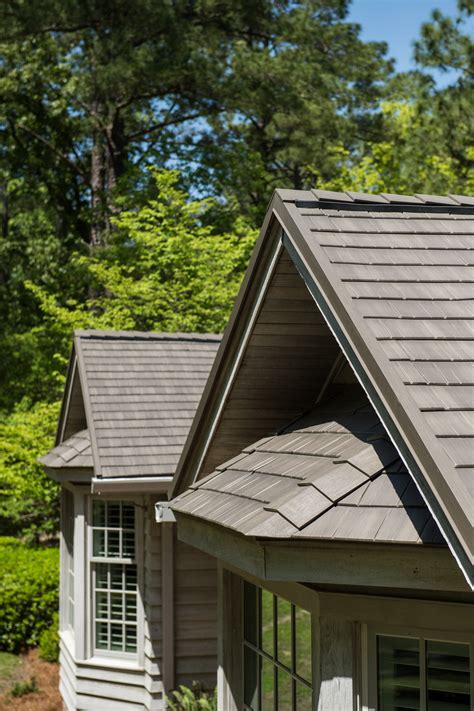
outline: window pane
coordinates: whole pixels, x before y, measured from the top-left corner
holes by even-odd
[[[107,527],[112,528],[120,528],[121,524],[121,519],[120,514],[121,504],[119,503],[107,502]]]
[[[295,668],[297,674],[309,682],[312,680],[312,643],[311,616],[310,612],[295,606],[295,649],[296,653]]]
[[[107,530],[107,557],[120,557],[121,553],[120,548],[120,531]]]
[[[128,652],[132,652],[132,653],[137,651],[137,640],[136,627],[128,625],[125,628],[125,651]]]
[[[248,641],[257,646],[257,588],[253,585],[245,581],[243,582],[244,590],[244,638]]]
[[[303,684],[297,683],[296,686],[296,707],[297,711],[312,711],[312,690]]]
[[[95,628],[96,626],[96,649],[108,649],[109,644],[108,639],[108,624],[101,622],[97,622]]]
[[[110,593],[110,615],[111,619],[118,620],[123,620],[123,600],[122,593]]]
[[[259,659],[257,655],[253,650],[246,646],[244,646],[244,703],[253,711],[258,711],[258,663]]]
[[[132,591],[137,589],[137,574],[135,565],[127,565],[125,568],[125,590]]]
[[[264,658],[262,658],[261,669],[261,707],[262,711],[274,711],[274,702],[275,692],[274,688],[275,684],[275,667],[271,662]]]
[[[132,531],[126,531],[122,533],[122,557],[127,558],[133,558],[135,555],[135,533]]]
[[[132,621],[136,620],[137,616],[136,611],[136,595],[125,595],[125,619],[128,621]]]
[[[428,711],[467,711],[471,708],[470,695],[469,645],[441,642],[427,641],[426,646],[427,701]]]
[[[96,592],[96,618],[102,618],[109,619],[109,614],[108,593],[104,592]]]
[[[110,624],[110,649],[113,651],[123,651],[123,626],[120,624]]]
[[[292,626],[291,603],[277,597],[277,646],[278,660],[287,667],[291,669],[292,663],[291,645],[292,635]]]
[[[93,555],[96,557],[105,557],[105,531],[101,530],[93,530]]]
[[[419,640],[379,636],[378,641],[378,683],[379,711],[402,711],[407,708],[417,711],[420,709],[420,673]]]
[[[273,622],[274,608],[274,594],[262,589],[261,596],[261,648],[274,658],[274,626]]]
[[[105,502],[94,500],[93,503],[93,526],[100,527],[105,527]]]
[[[290,675],[282,670],[278,669],[278,697],[277,709],[280,711],[288,711],[292,709],[292,679]]]
[[[97,564],[96,569],[96,587],[99,589],[108,588],[108,564]]]
[[[134,529],[135,527],[135,507],[131,504],[123,504],[122,511],[122,524],[123,528]]]
[[[119,564],[112,564],[108,567],[110,567],[110,585],[111,589],[116,590],[121,590],[123,587],[123,566]]]

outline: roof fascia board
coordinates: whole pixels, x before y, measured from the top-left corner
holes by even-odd
[[[95,432],[94,419],[89,394],[89,389],[86,370],[82,348],[81,333],[75,333],[74,338],[74,344],[77,360],[77,365],[83,397],[84,407],[86,416],[86,420],[90,438],[93,456],[94,468],[95,477],[100,476],[101,472],[99,453]]]
[[[170,499],[181,493],[194,482],[198,473],[198,468],[206,455],[212,438],[208,434],[217,427],[218,419],[225,403],[223,396],[224,388],[227,394],[232,384],[229,378],[229,372],[236,374],[235,362],[249,321],[252,317],[254,304],[259,297],[261,286],[268,274],[268,265],[276,246],[281,249],[281,230],[279,222],[275,218],[274,212],[275,194],[271,201],[248,268],[245,275],[230,318],[225,330],[191,427],[178,463],[172,486],[169,492]]]
[[[178,539],[200,549],[228,565],[265,580],[347,586],[375,587],[380,590],[386,588],[393,595],[397,589],[413,589],[430,591],[469,592],[469,587],[447,548],[419,544],[407,545],[375,543],[363,543],[323,541],[303,542],[293,540],[277,541],[269,539],[256,539],[238,534],[223,527],[188,515],[176,512]]]
[[[450,490],[432,456],[433,449],[440,450],[439,445],[425,427],[412,403],[391,380],[389,374],[379,366],[386,359],[375,339],[368,345],[361,334],[365,331],[358,322],[357,314],[350,315],[346,296],[341,290],[337,292],[334,285],[341,281],[335,274],[331,280],[332,269],[324,253],[313,241],[312,247],[317,253],[317,260],[307,246],[302,234],[302,229],[295,206],[286,204],[281,201],[276,206],[276,213],[285,232],[283,242],[333,333],[386,429],[444,535],[469,584],[473,587],[473,566],[468,553],[472,529],[468,519]],[[451,515],[430,485],[433,475],[437,473],[436,486],[442,489],[462,524],[461,528],[455,524]],[[443,452],[439,451],[438,460],[451,469],[451,463]],[[350,334],[343,324],[354,321],[355,326]],[[395,404],[395,408],[390,405],[389,400]]]
[[[92,468],[57,468],[45,467],[45,471],[48,476],[55,481],[62,484],[66,482],[75,483],[90,483],[94,473]]]
[[[94,477],[91,482],[92,486],[91,493],[96,494],[121,493],[128,494],[140,493],[159,494],[166,494],[173,479],[171,475],[157,478],[147,477],[122,477],[124,478],[112,477],[108,478],[104,477]]]
[[[62,443],[64,436],[64,432],[68,417],[74,379],[77,367],[77,360],[73,343],[68,364],[65,387],[64,388],[59,417],[57,426],[54,447]]]

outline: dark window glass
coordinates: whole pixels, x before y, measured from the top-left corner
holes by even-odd
[[[244,709],[252,711],[296,711],[309,711],[312,707],[312,691],[311,614],[270,592],[243,581],[244,640]]]
[[[379,711],[393,711],[407,709],[419,711],[420,707],[420,667],[419,640],[411,639],[392,637],[378,637],[378,681]]]
[[[471,706],[470,701],[470,680],[469,657],[469,646],[465,644],[460,644],[432,641],[426,641],[426,669],[427,703],[428,711],[469,711]]]
[[[426,698],[426,711],[469,711],[471,707],[470,680],[470,666],[469,645],[460,643],[379,636],[377,640],[378,656],[378,687],[379,711],[402,711],[406,709],[417,710],[421,708],[422,691]],[[420,662],[420,654],[424,654],[426,671],[425,678],[421,677]]]

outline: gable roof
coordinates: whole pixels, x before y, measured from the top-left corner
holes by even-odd
[[[49,467],[73,466],[73,462],[63,465],[64,458],[72,455],[76,442],[89,437],[95,478],[160,477],[173,475],[220,341],[220,336],[209,334],[173,334],[130,332],[76,331],[68,378],[59,422],[56,447],[41,460]],[[70,434],[83,420],[80,412],[84,412],[86,432]]]
[[[358,390],[352,398],[346,394],[330,399],[278,434],[255,443],[197,483],[171,503],[174,511],[191,515],[231,529],[246,536],[275,539],[282,538],[440,544],[444,539],[366,396]]]
[[[474,396],[472,372],[474,299],[472,265],[474,242],[474,198],[459,196],[404,196],[283,190],[275,192],[250,266],[175,477],[174,493],[182,491],[198,476],[213,470],[205,467],[214,447],[229,415],[235,386],[244,387],[242,369],[248,344],[262,325],[261,316],[282,255],[302,278],[306,290],[324,318],[325,329],[318,329],[327,353],[333,338],[349,361],[468,579],[473,576],[472,483],[474,475],[472,416]],[[303,378],[300,383],[301,393],[291,405],[301,412],[308,410],[315,391],[306,392]],[[279,330],[281,338],[298,350],[300,343],[294,322]],[[282,374],[270,376],[272,391],[278,391],[278,383],[294,377],[289,357]],[[255,426],[257,437],[269,433],[270,424],[262,420]],[[296,289],[296,276],[290,276],[294,283],[286,282],[286,289]],[[324,379],[317,375],[318,386],[324,388]],[[239,452],[227,447],[227,457]],[[325,362],[326,378],[331,372]]]

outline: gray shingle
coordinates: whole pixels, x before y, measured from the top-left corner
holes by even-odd
[[[89,428],[92,441],[86,450],[81,451],[76,436],[51,452],[42,460],[50,466],[54,455],[57,466],[75,466],[78,453],[82,454],[81,463],[85,462],[84,456],[88,456],[96,476],[115,477],[173,475],[221,338],[210,334],[161,334],[129,332],[79,331],[75,335],[75,347],[78,358],[84,397],[89,414]]]
[[[263,438],[205,478],[193,484],[192,488],[171,502],[173,509],[225,526],[244,535],[269,538],[285,538],[336,539],[382,541],[394,540],[407,543],[441,542],[435,523],[427,528],[431,516],[392,445],[386,437],[373,434],[376,429],[383,431],[379,419],[359,389],[355,396],[331,397],[277,436]],[[391,511],[408,510],[406,515],[392,515]],[[425,527],[429,535],[421,537]]]

